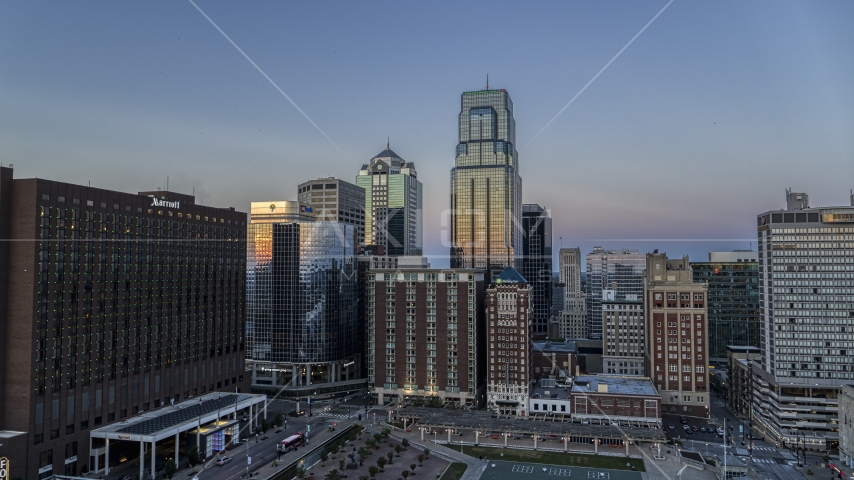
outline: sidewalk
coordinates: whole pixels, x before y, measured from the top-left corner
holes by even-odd
[[[400,439],[406,438],[412,446],[422,449],[429,448],[432,456],[433,454],[443,457],[451,462],[456,462],[465,463],[468,467],[460,480],[478,480],[487,465],[487,461],[478,459],[464,454],[440,444],[435,444],[431,441],[420,439],[420,433],[406,432],[397,428],[392,428],[391,436]]]

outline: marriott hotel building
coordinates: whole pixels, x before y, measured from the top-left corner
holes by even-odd
[[[97,472],[109,453],[114,465],[123,453],[120,448],[104,449],[103,439],[90,439],[90,431],[170,403],[214,391],[248,390],[248,375],[244,387],[244,295],[246,272],[246,214],[233,209],[196,205],[192,196],[163,191],[125,193],[40,179],[13,179],[12,168],[0,168],[0,386],[0,457],[9,457],[12,476],[32,480],[57,475],[78,476],[87,472]]]

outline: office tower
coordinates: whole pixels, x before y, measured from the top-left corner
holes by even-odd
[[[364,189],[364,218],[365,222],[364,243],[374,245],[384,245],[387,254],[392,256],[411,255],[422,255],[422,184],[418,180],[414,163],[405,161],[387,146],[386,149],[371,159],[369,163],[362,166],[356,179],[356,185]]]
[[[486,291],[486,307],[488,327],[487,352],[488,363],[487,372],[487,408],[501,414],[525,416],[532,378],[531,304],[531,288],[526,280],[512,267],[507,267],[495,278]]]
[[[737,250],[732,252],[709,252],[709,262],[691,262],[695,283],[708,283],[709,345],[709,355],[713,362],[722,363],[726,362],[728,346],[748,346],[759,347],[759,271],[756,251]]]
[[[83,470],[94,470],[90,448],[89,430],[126,419],[142,411],[214,390],[231,391],[249,384],[243,381],[244,361],[245,213],[195,204],[195,197],[166,191],[126,193],[41,179],[14,179],[12,168],[0,168],[0,239],[0,264],[0,402],[0,431],[25,432],[13,439],[3,438],[4,448],[18,449],[8,442],[23,442],[28,450],[27,463],[12,465],[11,477],[34,479],[54,475],[79,476]]]
[[[588,338],[587,309],[586,296],[581,289],[581,253],[579,247],[574,248],[561,248],[559,254],[559,268],[560,282],[565,285],[565,296],[563,301],[564,307],[559,317],[561,336],[572,338]]]
[[[354,225],[356,230],[356,244],[360,245],[365,243],[365,189],[339,179],[328,177],[304,182],[298,186],[298,200],[300,204],[310,206],[317,220],[328,221]]]
[[[392,270],[375,269],[368,272],[368,339],[367,352],[369,379],[379,404],[415,397],[427,398],[434,397],[461,405],[483,406],[484,400],[485,337],[483,317],[483,272],[469,269],[431,269],[425,263],[420,268],[402,267]]]
[[[808,448],[827,449],[838,439],[837,398],[841,384],[854,381],[851,359],[854,342],[854,215],[854,206],[810,208],[806,194],[786,190],[788,210],[768,211],[757,216],[759,265],[760,325],[760,357],[758,366],[754,361],[754,424],[770,438],[790,446],[797,441]]]
[[[710,399],[707,368],[708,364],[707,284],[693,282],[693,275],[687,255],[678,260],[668,259],[666,253],[652,253],[646,255],[646,268],[644,272],[644,296],[645,318],[647,322],[645,344],[645,372],[653,381],[662,397],[662,406],[666,413],[708,418]]]
[[[451,172],[451,267],[456,268],[472,268],[487,269],[487,282],[509,265],[520,270],[522,255],[522,181],[519,173],[512,100],[506,90],[485,90],[464,92],[461,97],[461,111],[459,117],[459,142],[456,149],[455,166]]]
[[[603,314],[602,322],[603,326],[603,363],[604,373],[628,375],[645,375],[644,366],[644,355],[645,333],[644,310],[642,300],[611,300],[614,291],[607,291],[601,305]]]
[[[637,250],[605,250],[600,247],[594,247],[593,253],[586,254],[587,290],[586,294],[588,338],[595,339],[602,339],[601,322],[601,302],[603,290],[615,290],[615,300],[636,300],[642,298],[643,290],[643,272],[646,261],[646,255],[639,254]]]
[[[532,333],[542,335],[547,334],[551,316],[552,286],[552,220],[548,211],[536,204],[524,204],[522,207],[523,243],[522,276],[527,279],[532,290],[531,306],[532,310]]]
[[[357,287],[354,239],[355,231],[354,225],[325,221],[317,221],[300,213],[300,205],[296,202],[277,201],[273,202],[252,202],[247,247],[247,335],[250,344],[246,354],[252,363],[254,390],[276,392],[286,396],[304,396],[341,390],[341,383],[361,378],[361,346],[353,340],[358,338]]]

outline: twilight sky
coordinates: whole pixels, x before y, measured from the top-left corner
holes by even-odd
[[[194,1],[332,140],[327,140],[187,1],[112,2],[15,0],[0,2],[0,162],[15,165],[17,179],[34,176],[131,192],[162,187],[169,175],[171,190],[190,193],[194,187],[199,203],[248,209],[250,200],[296,199],[296,184],[311,178],[334,176],[353,182],[359,167],[384,148],[389,135],[393,151],[415,163],[425,191],[424,244],[434,266],[447,266],[447,248],[441,244],[441,212],[449,205],[449,173],[453,165],[461,91],[482,89],[488,72],[491,86],[508,90],[514,102],[524,202],[541,204],[553,211],[555,247],[566,246],[655,249],[704,261],[708,251],[750,247],[757,212],[784,207],[784,187],[809,193],[812,206],[847,205],[854,173],[854,1],[673,2],[537,139],[532,138],[668,1],[620,2],[230,2]]]

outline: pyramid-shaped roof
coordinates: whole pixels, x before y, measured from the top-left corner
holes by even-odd
[[[499,275],[495,277],[494,283],[498,284],[509,283],[528,283],[526,279],[513,267],[506,267]]]

